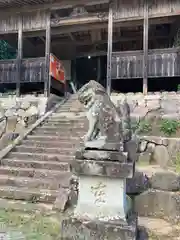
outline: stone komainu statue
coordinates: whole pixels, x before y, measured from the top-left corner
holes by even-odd
[[[78,92],[78,98],[81,103],[85,106],[87,112],[87,116],[89,123],[89,128],[87,133],[84,138],[84,142],[92,141],[96,141],[100,140],[110,144],[111,142],[118,143],[122,143],[123,146],[124,138],[124,134],[128,135],[126,131],[122,128],[128,124],[124,124],[123,112],[121,114],[121,108],[116,108],[110,99],[109,95],[106,92],[105,88],[100,84],[93,80],[91,81],[84,85]]]

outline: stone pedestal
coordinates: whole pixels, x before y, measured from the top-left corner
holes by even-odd
[[[131,200],[126,194],[126,178],[132,178],[134,173],[134,161],[129,161],[128,152],[124,152],[102,148],[103,150],[91,148],[93,149],[82,149],[76,152],[76,158],[72,165],[72,171],[79,176],[79,193],[77,205],[72,215],[63,220],[62,224],[61,237],[62,240],[69,240],[73,239],[84,240],[136,240],[137,219],[136,214],[133,212]]]

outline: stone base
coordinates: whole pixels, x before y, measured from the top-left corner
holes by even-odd
[[[90,149],[106,150],[113,151],[123,151],[124,149],[123,144],[119,142],[121,141],[115,142],[107,142],[103,139],[97,139],[99,140],[88,141],[84,143],[85,148]]]
[[[137,218],[134,214],[129,221],[128,223],[120,220],[104,222],[96,220],[97,221],[78,219],[74,217],[70,217],[62,221],[61,230],[61,240],[75,240],[73,239],[82,240],[134,240],[136,239],[137,227]]]

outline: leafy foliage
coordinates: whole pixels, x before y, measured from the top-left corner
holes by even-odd
[[[164,133],[166,135],[171,136],[171,135],[176,133],[176,132],[180,126],[180,122],[175,120],[162,120],[162,122],[160,126],[160,131]]]
[[[177,91],[180,91],[180,84],[178,84],[177,87]]]
[[[141,120],[143,121],[140,121],[137,127],[138,133],[147,133],[151,131],[152,130],[152,126],[150,122],[146,120]]]

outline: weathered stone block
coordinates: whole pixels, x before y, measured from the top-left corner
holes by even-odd
[[[140,216],[148,217],[148,216],[168,219],[172,221],[180,221],[180,197],[179,192],[172,192],[156,190],[151,190],[151,189],[141,194],[135,198],[135,210],[138,214]]]
[[[90,176],[85,176],[81,175],[79,179],[79,192],[77,205],[74,211],[74,215],[79,218],[88,218],[93,220],[98,219],[102,221],[117,219],[126,220],[127,215],[132,208],[132,203],[130,198],[127,198],[125,186],[125,179],[116,179],[104,177]]]
[[[168,140],[168,144],[167,148],[169,155],[170,162],[169,163],[173,165],[176,163],[177,157],[179,157],[180,147],[180,139],[178,138],[169,138]]]
[[[107,151],[102,151],[90,150],[86,150],[83,148],[76,151],[76,157],[77,159],[81,159],[98,160],[104,160],[108,161],[109,160],[113,161],[126,162],[127,160],[127,153],[123,152]]]
[[[163,110],[164,114],[172,114],[177,112],[178,108],[178,103],[176,99],[175,99],[167,98],[169,99],[165,99],[161,100],[161,107]]]
[[[180,118],[179,113],[171,113],[169,114],[164,114],[162,115],[162,119],[167,120],[179,120],[179,116]]]
[[[153,162],[161,166],[162,167],[167,167],[170,161],[170,157],[168,152],[167,147],[163,146],[164,145],[159,145],[158,147],[157,145],[152,156],[152,162]]]
[[[30,107],[30,102],[28,101],[23,101],[21,104],[21,109],[26,110]]]
[[[152,111],[153,110],[154,111],[160,109],[160,100],[159,99],[157,100],[151,100],[147,101],[147,108]]]
[[[24,109],[20,109],[16,111],[18,112],[15,114],[19,117],[21,117],[21,118],[25,116],[26,113]]]
[[[72,169],[72,172],[78,174],[78,175],[97,176],[105,176],[113,178],[132,178],[134,173],[134,162],[127,162],[125,163],[108,161],[104,161],[84,160],[78,160],[76,159],[71,165]]]
[[[174,172],[172,171],[160,171],[162,172],[157,172],[152,176],[150,180],[151,186],[154,190],[155,189],[170,191],[176,191],[180,190],[180,176]]]
[[[146,150],[148,142],[146,140],[142,140],[139,146],[139,150],[140,152],[144,152]]]
[[[157,145],[162,145],[167,146],[169,142],[168,138],[161,137],[155,136],[143,136],[145,137],[141,136],[141,138],[140,136],[141,140],[145,140],[149,142],[153,143]]]
[[[150,164],[152,155],[152,153],[148,152],[144,152],[139,154],[138,163],[140,164],[144,164],[142,165],[146,164],[144,165],[148,164],[146,165]]]
[[[122,147],[122,144],[119,142],[106,142],[106,140],[102,139],[103,140],[99,139],[101,140],[88,141],[84,143],[85,147],[91,149],[107,150],[114,151],[120,151]]]
[[[5,116],[7,117],[11,117],[16,115],[17,111],[17,109],[13,108],[9,108],[11,109],[7,109],[5,112]]]
[[[128,154],[128,161],[132,162],[136,162],[138,159],[139,155],[138,151],[139,141],[138,139],[134,140],[131,140],[127,142],[124,143],[124,152],[127,152]]]
[[[153,143],[149,142],[147,145],[147,150],[149,153],[153,153],[155,149],[156,146],[155,143]]]
[[[138,118],[139,120],[145,117],[148,112],[148,108],[141,106],[138,107],[137,106],[131,114],[131,118],[136,118],[136,116],[140,116]]]
[[[69,189],[60,188],[59,191],[58,195],[55,201],[53,206],[53,210],[64,211],[65,209],[65,207],[69,199],[70,191]]]
[[[94,221],[87,219],[78,219],[74,217],[70,217],[62,221],[61,239],[64,240],[71,240],[75,239],[82,240],[134,240],[136,239],[137,219],[135,215],[127,224],[126,222],[119,220],[109,221],[105,222],[99,221]]]

